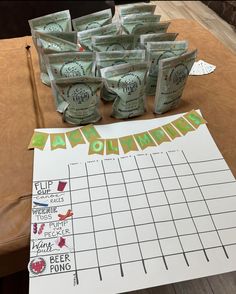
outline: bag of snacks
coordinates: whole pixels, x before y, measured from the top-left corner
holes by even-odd
[[[196,50],[186,53],[181,56],[177,57],[173,57],[161,60],[159,63],[159,72],[156,91],[155,99],[154,112],[160,114],[161,114],[178,106],[190,71],[195,61],[197,53],[197,50]]]
[[[161,15],[143,14],[131,14],[133,15],[128,15],[121,18],[121,24],[123,31],[127,34],[133,34],[136,30],[139,27],[144,25],[142,24],[151,23],[156,23],[160,21]]]
[[[112,89],[117,95],[112,107],[112,116],[120,119],[133,117],[141,115],[146,111],[145,102],[146,99],[145,94],[145,89],[147,69],[147,63],[140,63],[133,65],[127,64],[123,64],[109,67],[101,69],[101,74],[104,79],[108,89]]]
[[[122,64],[135,64],[146,61],[145,60],[145,51],[143,50],[129,50],[125,51],[117,51],[97,52],[96,55],[96,74],[97,76],[101,76],[101,69],[107,67]],[[114,101],[116,97],[117,99],[117,94],[113,91],[112,90],[107,88],[105,83],[102,88],[101,91],[101,97],[106,101]]]
[[[146,48],[147,46],[147,58],[148,62],[150,65],[149,71],[147,79],[147,84],[146,91],[147,95],[155,95],[158,76],[159,67],[158,65],[161,59],[167,58],[175,56],[179,56],[186,52],[188,48],[188,42],[186,41],[168,41],[164,42],[148,42]]]
[[[134,35],[108,35],[106,36],[93,36],[92,39],[92,47],[94,51],[102,52],[109,51],[118,51],[131,50],[135,49],[138,45],[138,36]]]
[[[79,32],[80,31],[91,29],[98,28],[105,25],[110,24],[112,21],[112,13],[111,9],[107,9],[105,10],[99,11],[88,15],[82,16],[72,20],[72,23],[74,30]]]
[[[99,107],[100,97],[98,94],[99,91],[102,86],[102,78],[82,76],[82,77],[57,79],[52,81],[52,87],[55,98],[59,94],[64,100],[64,106],[63,119],[67,122],[73,124],[80,125],[85,124],[94,123],[101,119],[101,116],[98,107]]]
[[[140,35],[140,43],[142,48],[145,48],[147,44],[147,42],[156,42],[171,41],[175,41],[175,40],[178,35],[178,33],[157,33],[153,34],[146,34]]]
[[[145,23],[141,26],[137,26],[139,27],[133,29],[133,34],[139,35],[144,34],[164,33],[166,32],[170,24],[170,22],[148,22],[150,23]]]
[[[94,73],[94,68],[95,54],[91,52],[63,52],[65,53],[48,54],[46,57],[46,63],[48,72],[50,79],[67,78],[82,76],[92,76]]]
[[[61,38],[49,34],[35,31],[35,36],[37,40],[37,44],[41,74],[41,79],[43,83],[49,86],[50,86],[50,80],[47,72],[47,68],[45,63],[44,56],[46,54],[58,52],[74,51],[78,51],[78,45],[75,43],[70,42]]]
[[[69,10],[65,10],[63,11],[62,11],[50,14],[32,19],[28,21],[30,26],[32,35],[34,34],[34,31],[38,31],[47,33],[52,32],[68,32],[72,31],[71,22],[71,18]]]
[[[145,3],[137,3],[135,4],[130,4],[120,5],[119,8],[119,14],[121,17],[132,14],[144,14],[142,13],[149,14],[154,14],[156,7],[156,5],[152,5]]]
[[[92,36],[107,35],[115,35],[119,33],[119,27],[118,23],[113,23],[111,24],[105,25],[105,26],[93,29],[86,30],[79,32],[78,33],[78,38],[79,43],[84,50],[92,51]]]
[[[84,76],[94,76],[95,72],[94,53],[90,52],[67,52],[63,53],[49,54],[45,57],[46,61],[47,70],[50,80],[55,80],[63,78],[70,78]],[[57,111],[62,112],[64,111],[64,101],[63,96],[62,98],[59,93],[55,97],[55,102]]]

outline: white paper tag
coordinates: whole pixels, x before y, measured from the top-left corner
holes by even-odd
[[[216,66],[208,63],[202,60],[198,60],[200,61],[195,62],[190,72],[190,75],[203,75],[211,73],[216,69]]]

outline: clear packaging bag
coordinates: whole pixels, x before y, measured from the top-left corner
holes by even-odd
[[[147,95],[155,95],[158,76],[159,67],[159,63],[161,59],[177,56],[179,56],[186,52],[188,48],[188,42],[186,41],[166,41],[162,42],[148,42],[146,48],[147,46],[147,60],[150,65],[147,81],[146,91]]]
[[[49,75],[50,81],[55,80],[63,78],[69,78],[85,76],[95,76],[95,70],[94,65],[95,57],[94,53],[90,52],[67,52],[63,53],[49,54],[45,56],[48,75]],[[56,108],[58,112],[64,112],[65,106],[64,99],[58,92],[55,96],[55,102]]]
[[[161,15],[143,14],[131,14],[133,15],[129,15],[122,17],[121,18],[121,25],[124,32],[124,33],[128,34],[132,34],[135,33],[136,29],[143,26],[143,24],[148,23],[156,23],[160,21]]]
[[[84,50],[93,51],[92,44],[92,36],[107,35],[115,35],[119,33],[120,27],[118,23],[110,23],[112,24],[105,25],[105,26],[93,29],[86,30],[79,32],[78,33],[78,41],[80,45]]]
[[[170,24],[170,22],[148,22],[150,23],[145,23],[141,26],[137,26],[139,27],[133,29],[133,34],[139,35],[144,34],[164,33],[166,32]]]
[[[95,54],[92,52],[63,52],[65,53],[48,54],[46,57],[46,63],[48,72],[50,79],[67,78],[82,76],[90,76],[94,75],[94,70]]]
[[[154,112],[160,114],[161,114],[178,106],[186,83],[189,73],[195,61],[197,53],[197,50],[196,50],[183,54],[182,56],[169,58],[161,60],[159,64],[159,72],[156,91],[155,99]]]
[[[39,60],[41,75],[41,79],[43,83],[49,86],[50,86],[50,80],[47,72],[47,68],[45,62],[45,57],[44,59],[45,54],[48,54],[58,52],[74,51],[78,51],[77,39],[73,39],[77,42],[73,43],[61,38],[49,34],[35,31],[35,37],[37,40],[37,46],[38,50]]]
[[[62,11],[50,14],[32,19],[28,21],[31,29],[31,32],[35,31],[46,32],[44,33],[53,32],[68,32],[72,31],[71,20],[71,18],[69,10],[66,10]]]
[[[147,68],[147,63],[140,63],[135,65],[123,64],[109,67],[101,69],[101,74],[108,89],[112,89],[117,95],[112,107],[112,116],[120,119],[133,117],[141,115],[146,111],[146,100],[145,91]]]
[[[107,67],[122,64],[135,64],[146,61],[145,60],[145,51],[143,50],[128,50],[124,51],[117,51],[97,52],[96,55],[96,74],[97,76],[101,76],[101,69]],[[104,84],[102,89],[101,90],[101,98],[106,101],[113,101],[117,98],[117,94],[111,89],[107,88],[106,84]]]
[[[72,23],[74,30],[79,32],[80,31],[91,29],[98,28],[111,23],[112,21],[112,13],[111,9],[107,9],[105,10],[99,11],[94,13],[82,16],[72,20]]]
[[[103,83],[101,78],[84,76],[84,77],[69,78],[65,78],[52,81],[52,86],[53,92],[55,96],[59,94],[64,100],[64,107],[63,118],[66,122],[77,125],[81,125],[85,124],[94,123],[101,119],[101,115],[99,111],[99,107],[100,97],[98,93],[101,88]]]
[[[138,45],[139,38],[135,35],[107,35],[105,36],[93,36],[92,39],[92,47],[94,51],[102,52],[107,51],[117,51],[132,50],[139,46]]]
[[[157,33],[153,34],[146,34],[140,35],[140,40],[141,48],[145,48],[147,44],[147,42],[156,42],[171,41],[175,41],[175,40],[178,35],[178,33]]]
[[[130,4],[120,5],[119,8],[119,14],[121,17],[132,14],[140,14],[144,13],[149,14],[154,14],[156,7],[156,5],[149,4],[145,3],[136,3],[134,4]]]

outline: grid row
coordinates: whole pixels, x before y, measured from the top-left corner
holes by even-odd
[[[96,249],[95,244],[99,248],[109,247],[126,244],[144,242],[152,240],[158,240],[161,242],[168,242],[168,240],[176,239],[177,240],[187,240],[190,246],[194,248],[195,244],[200,244],[200,240],[202,242],[201,246],[206,247],[216,246],[233,242],[236,242],[236,237],[231,235],[236,232],[236,229],[229,229],[218,231],[208,231],[203,233],[197,232],[199,233],[194,232],[186,234],[184,230],[180,231],[178,236],[175,229],[171,224],[164,225],[159,228],[158,235],[154,225],[152,224],[147,224],[136,228],[130,227],[120,229],[103,231],[76,235],[74,237],[76,241],[76,246],[75,250],[78,251],[92,249]],[[193,237],[199,241],[196,243],[189,242]],[[169,233],[164,229],[169,229],[170,231]],[[180,235],[181,233],[187,235]],[[181,243],[178,241],[179,245]]]
[[[177,174],[177,175],[188,174],[193,172],[196,173],[208,172],[227,169],[229,168],[223,158],[212,160],[203,161],[199,162],[189,163],[183,152],[179,151],[175,151],[175,152],[147,154],[141,154],[136,156],[132,156],[122,157],[118,159],[116,158],[107,159],[100,161],[90,161],[85,164],[83,163],[79,163],[70,167],[71,169],[71,178],[92,175],[106,174],[123,171],[123,172],[135,170],[139,169],[140,170],[152,168],[157,168],[160,173],[164,176],[170,172],[172,174],[173,170],[173,166]]]
[[[100,266],[137,260],[156,257],[182,253],[191,251],[207,249],[222,246],[215,232],[214,232],[210,234],[205,234],[201,236],[203,244],[200,241],[198,236],[194,235],[181,237],[181,239],[175,238],[166,239],[162,240],[151,240],[147,242],[124,244],[118,247],[114,245],[106,248],[92,249],[94,248],[87,249],[83,251],[78,247],[79,252],[76,252],[76,258],[78,262],[78,268],[84,268],[91,267],[100,265]]]
[[[214,225],[210,216],[204,216],[193,220],[192,218],[186,219],[177,220],[174,222],[170,221],[155,223],[155,225],[150,218],[150,222],[135,223],[136,230],[139,232],[145,232],[145,230],[151,230],[146,232],[146,234],[151,233],[151,239],[157,237],[157,233],[159,238],[164,238],[169,236],[173,236],[185,234],[193,234],[199,232],[210,231],[215,229]],[[86,219],[81,219],[79,225],[76,224],[74,227],[74,234],[81,234],[92,233],[94,232],[93,228],[94,226],[95,232],[106,231],[113,231],[114,229],[118,232],[124,232],[129,229],[134,230],[134,222],[135,218],[132,218],[132,215],[124,212],[120,215],[114,215],[113,218],[109,215],[101,216],[97,217],[92,220],[90,218]],[[155,232],[156,229],[158,233]]]
[[[135,223],[148,222],[152,219],[156,221],[163,221],[182,218],[195,217],[210,214],[222,213],[236,210],[236,197],[232,197],[224,199],[218,199],[207,201],[200,199],[197,201],[186,203],[183,198],[180,203],[172,199],[173,203],[167,199],[165,193],[158,193],[158,197],[155,193],[148,195],[143,195],[132,197],[125,197],[109,199],[105,199],[93,202],[86,202],[73,204],[74,217],[79,218],[100,216],[112,213],[115,214],[132,210],[132,212],[135,218]],[[172,198],[176,199],[176,193]]]
[[[121,230],[101,232],[92,233],[80,235],[68,236],[65,237],[67,247],[64,248],[62,253],[70,253],[86,255],[86,252],[109,252],[111,249],[116,255],[127,250],[127,252],[132,248],[138,249],[139,256],[133,257],[136,259],[153,257],[158,256],[163,256],[182,253],[198,250],[203,250],[211,248],[236,244],[236,228],[218,232],[214,231],[202,233],[198,233],[178,236],[174,235],[158,239],[154,228],[152,228],[145,226],[147,227],[138,228],[137,231],[133,228],[124,228]],[[39,254],[43,256],[58,254],[58,252],[46,252]],[[31,253],[38,255],[34,248]],[[132,254],[132,250],[127,256],[131,258]],[[124,258],[121,260],[124,262],[130,261]],[[147,252],[145,248],[149,248]]]
[[[152,186],[153,182],[150,181],[145,185],[146,189],[145,193],[142,183],[135,183],[124,185],[125,184],[116,185],[105,187],[100,187],[80,190],[71,192],[73,197],[71,201],[75,202],[92,201],[106,198],[127,197],[127,192],[129,192],[130,200],[134,196],[142,194],[151,194],[152,193],[156,195],[156,199],[165,193],[170,202],[180,202],[186,197],[187,201],[196,200],[202,200],[202,194],[207,199],[215,198],[219,198],[227,196],[231,196],[236,195],[236,182],[214,186],[200,187],[196,187],[188,188],[183,190],[179,188],[177,189],[171,189],[169,188],[164,191],[162,190],[164,189],[156,190],[155,189],[159,183],[154,181],[154,185]],[[225,188],[227,188],[227,193],[221,191]]]
[[[70,179],[71,190],[80,190],[88,188],[92,189],[93,188],[122,184],[127,186],[128,194],[133,195],[129,193],[135,193],[133,190],[133,186],[137,186],[137,190],[145,191],[144,189],[148,192],[155,191],[185,188],[195,187],[199,185],[210,185],[225,182],[234,181],[234,178],[230,170],[225,170],[214,172],[207,174],[183,175],[176,177],[172,167],[165,167],[165,176],[161,175],[159,176],[157,171],[155,168],[145,169],[140,171],[136,170],[121,173],[121,172],[114,173],[108,174],[92,175],[88,177],[84,177],[72,179]],[[167,168],[168,169],[173,170],[167,172]]]

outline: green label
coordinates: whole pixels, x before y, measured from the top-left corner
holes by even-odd
[[[148,132],[144,132],[144,133],[135,134],[134,136],[138,144],[142,150],[146,149],[147,147],[156,146],[156,145],[152,138],[149,134]]]

